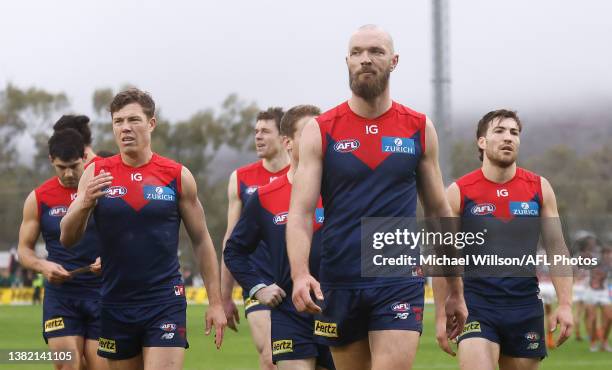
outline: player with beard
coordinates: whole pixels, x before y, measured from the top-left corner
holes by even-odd
[[[70,248],[82,237],[84,226],[92,216],[100,233],[103,281],[102,288],[101,330],[97,354],[108,359],[110,368],[118,370],[155,369],[177,370],[182,368],[185,351],[188,346],[186,331],[186,302],[184,285],[179,271],[178,248],[180,224],[184,222],[209,298],[209,306],[205,315],[206,335],[215,327],[215,344],[220,348],[226,321],[221,302],[218,264],[213,244],[207,229],[203,207],[198,198],[197,187],[194,177],[187,168],[152,151],[151,136],[156,126],[155,103],[149,94],[137,89],[129,89],[116,95],[110,105],[113,134],[120,153],[94,162],[86,169],[79,183],[78,194],[61,223],[61,243]]]
[[[84,115],[64,115],[54,124],[53,128],[54,132],[69,128],[76,130],[82,137],[85,145],[85,162],[87,166],[92,160],[96,160],[97,155],[92,148],[92,136],[91,129],[89,125],[90,119]]]
[[[107,369],[106,361],[97,355],[97,342],[100,332],[100,291],[103,280],[91,271],[99,273],[100,265],[95,262],[99,255],[100,239],[92,219],[87,225],[84,237],[75,250],[68,250],[60,244],[60,221],[76,196],[78,183],[84,169],[85,159],[84,142],[79,132],[69,128],[55,132],[49,140],[49,158],[55,171],[56,175],[31,192],[24,203],[23,220],[19,233],[18,253],[21,265],[44,275],[45,279],[45,290],[43,306],[43,336],[52,351],[71,350],[74,361],[54,364],[57,370],[79,370],[85,361],[89,370]],[[35,253],[35,244],[41,233],[48,253],[47,259],[38,258]],[[74,270],[84,269],[85,273],[75,274]]]
[[[378,26],[367,25],[358,29],[350,39],[346,60],[352,94],[349,100],[307,123],[301,138],[298,169],[295,176],[287,227],[287,245],[293,283],[293,301],[297,310],[320,314],[315,324],[315,332],[322,344],[330,345],[336,368],[344,370],[377,369],[411,369],[422,328],[424,292],[424,279],[415,269],[413,277],[362,277],[361,272],[361,220],[365,217],[415,217],[418,193],[428,217],[450,217],[450,208],[444,194],[444,187],[438,163],[438,144],[434,126],[426,116],[396,102],[390,98],[389,81],[390,73],[398,66],[399,55],[395,54],[391,36]],[[310,273],[308,263],[313,231],[312,220],[320,192],[325,210],[325,225],[323,229],[320,274],[320,284]],[[447,303],[451,335],[458,334],[467,316],[460,278],[448,278],[452,288]],[[321,307],[311,298],[311,291],[320,302]]]
[[[282,108],[275,108],[271,107],[257,115],[254,134],[256,152],[260,160],[239,168],[232,173],[229,179],[228,190],[228,215],[227,228],[224,240],[224,247],[241,215],[242,208],[250,196],[259,187],[266,185],[275,179],[285,175],[289,169],[289,157],[283,146],[283,141],[280,131],[280,123],[284,113]],[[245,311],[254,343],[259,356],[260,369],[273,369],[270,335],[270,308],[260,302],[242,285]],[[221,265],[222,297],[229,328],[236,330],[236,324],[239,320],[238,312],[232,298],[234,279],[223,260]],[[249,258],[252,267],[259,275],[265,277],[265,284],[273,284],[273,277],[269,268],[270,264],[270,257],[268,249],[263,242]]]
[[[544,178],[517,166],[516,162],[519,150],[522,125],[515,112],[502,109],[487,113],[478,123],[476,136],[482,167],[460,178],[448,187],[447,194],[454,216],[461,216],[461,226],[464,231],[476,223],[476,228],[489,230],[486,240],[487,246],[504,253],[512,253],[520,248],[519,254],[535,253],[540,237],[551,262],[551,250],[556,254],[567,251],[560,228],[557,223],[558,215],[555,195],[549,182]],[[459,366],[465,370],[492,370],[498,367],[502,370],[522,370],[537,369],[541,359],[546,356],[543,304],[538,297],[538,282],[535,275],[528,277],[506,276],[513,273],[509,271],[494,277],[466,276],[464,280],[465,299],[469,310],[468,320],[458,340]],[[572,285],[571,268],[564,277],[551,265],[550,276],[556,292],[558,306],[549,318],[549,327],[555,329],[559,324],[560,332],[556,346],[561,345],[571,334],[573,323],[571,304],[572,300]],[[438,345],[447,352],[454,355],[444,334],[446,319],[442,311],[438,309],[436,315]],[[434,277],[434,297],[436,301],[444,300],[445,280]],[[528,223],[530,217],[535,218],[534,222]]]

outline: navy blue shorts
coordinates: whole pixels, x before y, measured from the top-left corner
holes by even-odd
[[[500,351],[502,355],[520,358],[544,358],[547,354],[545,342],[544,315],[543,305],[540,301],[530,304],[515,306],[502,305],[488,306],[471,304],[468,300],[467,304],[469,315],[462,333],[458,338],[459,343],[464,339],[477,337],[487,339],[500,345]]]
[[[162,304],[150,306],[128,307],[103,307],[101,313],[101,320],[102,328],[99,340],[98,355],[106,358],[119,360],[131,358],[141,353],[143,347],[177,347],[188,348],[186,333],[186,300],[181,302]]]
[[[354,289],[323,289],[324,301],[319,303],[323,311],[321,315],[316,315],[314,332],[319,343],[330,346],[343,346],[367,338],[369,331],[390,330],[405,330],[422,332],[422,321],[424,305],[424,291],[423,282],[411,282],[405,284],[372,288]]]
[[[68,336],[80,336],[89,339],[93,339],[97,340],[100,334],[100,301],[96,299],[80,299],[61,297],[51,294],[45,294],[43,305],[43,337],[47,343],[49,338]]]
[[[259,302],[257,299],[248,297],[248,292],[246,292],[243,288],[243,299],[245,310],[245,317],[246,317],[252,312],[265,310],[270,312],[271,308]]]
[[[297,312],[291,303],[284,301],[280,306],[271,310],[271,326],[272,358],[275,365],[278,361],[291,360],[296,360],[312,358],[316,358],[317,365],[331,370],[335,369],[329,348],[323,344],[318,344],[313,333],[314,321],[313,315],[306,314]]]

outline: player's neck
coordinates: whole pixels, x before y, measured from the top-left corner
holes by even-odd
[[[350,109],[359,116],[369,119],[374,119],[382,115],[390,109],[392,105],[392,99],[391,99],[388,87],[381,95],[371,100],[366,100],[361,97],[356,95],[353,93],[348,102]]]
[[[293,184],[293,180],[298,166],[298,162],[291,159],[290,167],[287,173],[288,182],[291,184]]]
[[[287,153],[283,151],[283,152],[271,158],[263,158],[262,163],[264,168],[271,173],[275,173],[285,168],[289,163],[289,157]]]
[[[495,165],[491,163],[485,158],[483,163],[482,170],[484,177],[488,180],[492,182],[501,184],[509,181],[515,176],[517,167],[515,162],[511,165],[507,167],[502,167]]]
[[[88,147],[85,147],[85,162],[86,164],[90,162],[97,156],[93,150],[90,146],[86,146]]]
[[[147,148],[141,151],[129,153],[121,153],[122,162],[126,165],[130,167],[139,167],[144,165],[148,163],[151,159],[153,154],[151,148]]]

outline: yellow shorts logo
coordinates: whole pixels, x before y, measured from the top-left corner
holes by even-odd
[[[104,352],[112,353],[116,353],[117,352],[116,348],[116,344],[115,340],[103,338],[101,336],[99,339],[99,345],[98,350]]]
[[[337,338],[338,336],[337,324],[335,323],[328,323],[317,320],[315,320],[315,324],[314,333],[316,335],[333,338]]]
[[[44,332],[50,332],[62,329],[65,327],[63,317],[58,317],[60,318],[55,318],[45,321],[44,326]]]
[[[474,321],[472,322],[466,323],[461,334],[458,336],[462,336],[469,333],[477,332],[481,332],[481,329],[480,324],[478,321]]]
[[[252,307],[259,305],[260,303],[257,299],[253,298],[246,298],[244,305],[245,305],[245,310],[247,310],[251,308]]]
[[[286,353],[290,353],[293,352],[293,345],[292,340],[280,340],[272,343],[272,354],[275,355]]]

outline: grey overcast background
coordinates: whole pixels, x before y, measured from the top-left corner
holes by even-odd
[[[131,1],[121,0],[87,1],[38,1],[3,1],[0,5],[0,87],[10,82],[22,87],[36,86],[50,91],[67,93],[75,112],[92,113],[91,96],[95,88],[108,87],[116,89],[127,82],[151,92],[166,117],[174,120],[185,119],[200,109],[218,106],[228,94],[234,93],[261,106],[312,103],[328,109],[349,96],[345,58],[348,37],[356,27],[368,23],[380,24],[393,35],[400,58],[399,68],[392,75],[392,94],[395,99],[420,111],[431,112],[431,0],[377,1],[273,1],[269,0],[197,1]],[[560,114],[567,110],[578,111],[594,106],[610,106],[612,100],[612,1],[600,0],[565,1],[553,0],[450,0],[450,26],[453,115],[458,116],[475,113],[477,117],[491,108],[510,107],[521,112]]]

